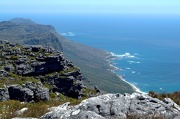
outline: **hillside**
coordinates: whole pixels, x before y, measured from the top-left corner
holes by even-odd
[[[74,98],[79,99],[86,95],[84,92],[87,89],[82,80],[83,78],[80,69],[76,68],[71,62],[64,58],[63,54],[60,52],[52,49],[48,47],[36,46],[24,46],[13,44],[8,41],[0,41],[0,101],[13,100],[18,100],[24,102],[30,102],[47,101],[56,98],[56,100],[62,99],[58,98],[59,94],[70,97]]]
[[[0,39],[7,40],[11,41],[11,42],[29,45],[41,45],[45,46],[52,47],[57,50],[62,51],[64,52],[64,56],[71,61],[78,67],[81,69],[82,73],[86,80],[85,79],[86,84],[95,85],[96,85],[102,90],[108,92],[117,93],[115,92],[122,93],[130,93],[134,92],[134,91],[131,86],[123,81],[119,78],[113,73],[108,70],[113,68],[109,66],[109,59],[110,55],[107,51],[101,50],[95,48],[89,47],[79,43],[66,39],[56,32],[54,28],[52,26],[48,25],[43,25],[37,24],[28,19],[23,19],[17,18],[9,21],[5,21],[0,23]]]

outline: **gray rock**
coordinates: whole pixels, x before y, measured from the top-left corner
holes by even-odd
[[[26,63],[27,59],[28,58],[18,58],[20,59],[16,60],[16,64],[19,64]]]
[[[16,54],[21,54],[21,49],[20,48],[16,48],[15,51]]]
[[[22,102],[28,102],[41,101],[45,101],[49,100],[49,90],[50,89],[46,88],[41,87],[44,85],[40,82],[34,83],[30,82],[26,82],[26,83],[21,85],[17,84],[10,85],[6,88],[2,88],[2,90],[0,87],[0,101],[4,101],[10,99],[14,100],[18,100]]]
[[[30,102],[34,100],[34,92],[31,90],[27,88],[22,88],[22,86],[17,84],[13,84],[15,85],[11,85],[8,87],[8,91],[9,93],[10,99],[14,100],[18,100],[22,102]]]
[[[4,101],[9,100],[10,96],[9,98],[9,93],[7,89],[3,88],[0,88],[0,102]]]
[[[21,109],[16,111],[15,113],[16,115],[20,115],[29,110],[28,109],[28,108],[25,107]]]
[[[32,51],[35,52],[39,52],[42,48],[42,46],[40,45],[32,45],[31,48]]]
[[[10,64],[6,66],[5,65],[4,70],[5,70],[9,72],[15,71],[14,70],[14,66],[11,64]]]
[[[0,70],[0,77],[7,77],[8,76],[8,72],[4,71],[5,70]]]
[[[92,119],[105,119],[128,118],[129,116],[144,117],[159,117],[171,119],[178,119],[179,116],[180,118],[180,109],[179,111],[180,106],[179,106],[169,99],[165,99],[165,101],[164,102],[159,100],[155,98],[153,98],[145,94],[143,94],[135,93],[131,95],[127,94],[123,95],[119,94],[105,94],[100,96],[94,97],[84,100],[79,104],[74,106],[70,106],[69,103],[66,103],[57,107],[51,108],[51,111],[42,116],[40,119],[48,119],[52,118],[59,119],[85,119],[83,118]]]
[[[35,92],[35,100],[38,101],[45,101],[49,100],[49,89],[45,88],[38,88]]]
[[[47,88],[43,88],[43,84],[40,82],[34,83],[30,82],[26,82],[24,86],[24,87],[29,89],[33,91],[34,93],[34,100],[37,101],[45,101],[49,100],[49,89]]]
[[[17,65],[16,69],[17,67],[17,73],[20,75],[25,75],[30,73],[33,72],[33,68],[28,64],[19,64],[21,65]]]
[[[97,85],[95,85],[94,88],[95,89],[97,93],[101,93],[101,92]]]

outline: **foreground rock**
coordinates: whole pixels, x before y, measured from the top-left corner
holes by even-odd
[[[90,98],[83,101],[79,104],[74,106],[70,106],[69,103],[66,103],[57,107],[52,108],[50,109],[51,111],[42,116],[41,119],[112,119],[132,117],[137,117],[141,118],[150,117],[158,117],[172,119],[176,118],[176,119],[180,118],[180,106],[179,106],[172,101],[172,100],[167,98],[163,101],[161,101],[155,98],[153,98],[147,95],[135,93],[131,95],[127,94],[122,95],[120,94],[107,94],[96,97]]]

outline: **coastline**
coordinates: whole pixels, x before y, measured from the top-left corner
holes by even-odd
[[[123,77],[115,72],[117,70],[122,70],[118,67],[114,66],[114,64],[113,60],[117,58],[112,52],[107,51],[108,56],[107,57],[108,64],[111,69],[109,69],[110,71],[117,75],[118,78],[131,86],[135,92],[143,94],[147,94],[147,93],[142,91],[134,85],[130,83],[124,79],[123,78]]]

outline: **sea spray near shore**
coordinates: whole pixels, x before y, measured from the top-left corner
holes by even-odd
[[[111,60],[110,58],[111,62],[110,60],[111,63],[109,63],[110,67],[112,67],[113,70],[111,70],[114,74],[115,72],[116,74],[120,80],[122,80],[131,86],[135,91],[136,92],[146,94],[148,93],[142,91],[133,84],[127,81],[123,78],[124,77],[120,75],[116,73],[116,71],[117,70],[121,70],[122,71],[122,69],[121,69],[118,67],[114,66],[116,65],[112,65],[116,63],[113,63],[113,60],[117,59],[128,58],[138,58],[136,57],[135,56],[130,54],[131,53],[125,53],[121,55],[118,55],[112,52],[109,52],[111,56]],[[127,68],[128,70],[131,68]]]
[[[116,59],[120,59],[127,58],[125,59],[130,58],[138,58],[134,55],[132,55],[129,53],[128,52],[123,54],[116,54],[112,52],[109,53]]]

